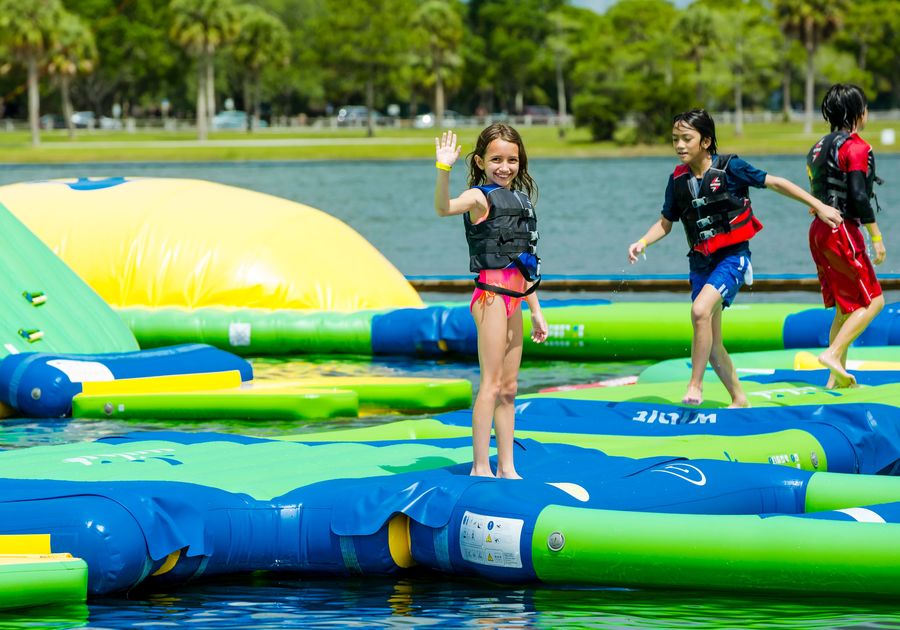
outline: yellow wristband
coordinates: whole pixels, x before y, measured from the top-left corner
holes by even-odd
[[[451,171],[452,167],[453,166],[437,161],[435,164],[436,168],[447,172]]]
[[[881,242],[883,239],[882,234],[878,233],[880,234],[872,235],[870,238],[873,243]]]
[[[642,238],[637,242],[643,246],[643,249],[647,249],[649,245],[648,244],[644,238]]]

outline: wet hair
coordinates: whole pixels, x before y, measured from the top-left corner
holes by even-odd
[[[848,130],[853,129],[863,117],[867,107],[867,100],[862,89],[855,85],[849,84],[834,84],[828,91],[823,99],[821,106],[822,116],[830,123],[832,132],[843,129]]]
[[[527,156],[521,136],[514,128],[503,123],[495,123],[482,130],[477,139],[475,148],[467,157],[469,164],[468,186],[472,187],[487,184],[487,178],[483,169],[479,167],[474,159],[477,154],[483,161],[488,147],[492,141],[499,139],[518,145],[519,169],[511,185],[512,190],[523,190],[535,204],[538,193],[538,187],[529,174],[527,168]]]
[[[673,127],[678,124],[682,123],[696,130],[701,136],[701,140],[705,138],[710,140],[709,154],[717,154],[717,145],[715,125],[714,121],[710,114],[703,109],[693,109],[676,115],[673,119]]]

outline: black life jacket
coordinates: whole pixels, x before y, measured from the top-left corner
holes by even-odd
[[[502,187],[498,187],[486,192],[489,210],[488,218],[481,223],[473,224],[468,213],[463,214],[470,259],[470,271],[477,273],[487,269],[502,269],[514,264],[528,281],[535,283],[523,293],[475,281],[476,286],[485,290],[515,297],[523,297],[533,292],[540,282],[539,263],[536,252],[539,237],[535,210],[528,196],[520,191],[512,191]],[[538,262],[537,269],[528,267],[519,259],[522,253],[532,254]]]
[[[849,211],[848,199],[848,173],[839,167],[838,154],[841,147],[851,136],[849,132],[841,130],[830,133],[819,140],[810,150],[807,156],[807,172],[810,182],[811,194],[824,203],[840,210],[845,216]],[[875,161],[871,146],[868,152],[868,161],[866,179],[866,194],[871,199],[875,198],[874,184],[883,182],[875,175]]]
[[[679,165],[673,173],[674,195],[675,206],[681,210],[681,218],[690,248],[707,256],[722,248],[749,240],[762,229],[762,225],[753,213],[749,197],[737,197],[730,192],[727,183],[726,167],[733,155],[715,155],[710,167],[702,177],[696,197],[691,189],[690,182],[693,176],[688,165]]]

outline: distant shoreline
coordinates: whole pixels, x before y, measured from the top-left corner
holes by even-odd
[[[44,131],[40,147],[30,147],[30,137],[26,131],[0,132],[0,164],[49,164],[82,163],[292,161],[297,160],[392,160],[433,158],[435,130],[378,127],[374,138],[367,138],[365,128],[338,129],[292,128],[259,130],[252,134],[238,131],[215,132],[207,142],[197,141],[191,132],[140,131],[136,133],[103,130],[79,131],[75,140],[69,141],[65,130]],[[666,142],[650,145],[618,145],[611,142],[593,142],[587,129],[568,129],[562,139],[556,127],[520,127],[530,158],[622,158],[671,156],[671,149]],[[733,125],[719,125],[718,142],[723,151],[748,155],[803,155],[814,142],[829,130],[824,124],[817,125],[812,134],[803,134],[802,123],[746,123],[742,137],[735,136]],[[876,154],[900,153],[900,120],[871,122],[862,135],[874,148]],[[464,153],[469,150],[479,129],[474,126],[456,129],[461,139]],[[896,141],[893,145],[881,145],[881,131],[894,128]]]

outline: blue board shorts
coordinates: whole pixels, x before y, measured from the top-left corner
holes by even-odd
[[[717,264],[704,268],[699,266],[690,272],[690,281],[692,290],[691,301],[695,300],[701,291],[704,285],[709,284],[719,292],[722,297],[724,307],[728,307],[733,301],[744,284],[752,285],[752,268],[749,250],[743,252],[725,256]]]

